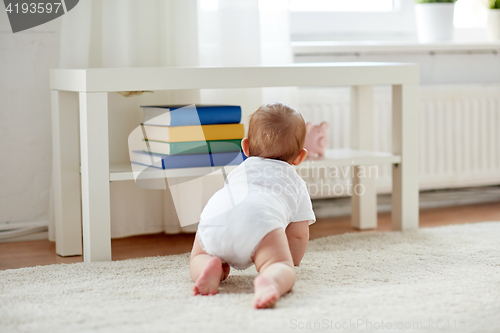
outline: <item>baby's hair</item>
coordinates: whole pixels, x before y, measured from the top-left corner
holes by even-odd
[[[257,156],[267,158],[281,160],[290,163],[298,156],[303,148],[306,134],[306,124],[301,114],[291,106],[279,102],[260,106],[250,117],[248,134],[249,148],[249,152],[250,156]]]

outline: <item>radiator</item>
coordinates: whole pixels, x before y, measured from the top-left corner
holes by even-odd
[[[420,90],[420,189],[439,189],[500,184],[500,86],[423,86]],[[306,120],[317,124],[323,120],[329,121],[329,148],[348,148],[350,144],[349,130],[350,126],[350,97],[348,88],[297,88],[296,103]],[[391,152],[391,88],[385,86],[375,87],[375,140],[376,150]],[[346,195],[325,191],[313,191],[311,187],[333,188],[333,184],[345,184],[348,179],[316,177],[313,175],[306,178],[312,197],[328,197]],[[378,193],[386,193],[391,191],[391,167],[387,165],[378,167],[377,188]]]

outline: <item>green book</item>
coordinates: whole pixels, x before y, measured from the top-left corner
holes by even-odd
[[[166,155],[175,155],[198,154],[212,153],[229,152],[241,151],[241,140],[237,139],[235,140],[225,140],[203,141],[170,142],[150,140],[144,140],[149,147],[151,153]]]

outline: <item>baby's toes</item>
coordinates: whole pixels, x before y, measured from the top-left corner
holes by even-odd
[[[193,295],[195,296],[201,294],[201,293],[197,285],[195,285],[192,287]]]

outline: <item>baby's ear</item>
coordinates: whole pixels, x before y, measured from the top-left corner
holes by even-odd
[[[314,126],[312,123],[308,122],[306,124],[306,131],[308,132],[312,131],[311,130]]]
[[[241,146],[244,154],[246,155],[244,156],[250,157],[249,154],[249,145],[248,138],[243,138],[241,142]]]
[[[327,130],[329,126],[329,125],[328,123],[324,121],[324,122],[321,123],[320,126],[322,129]]]

